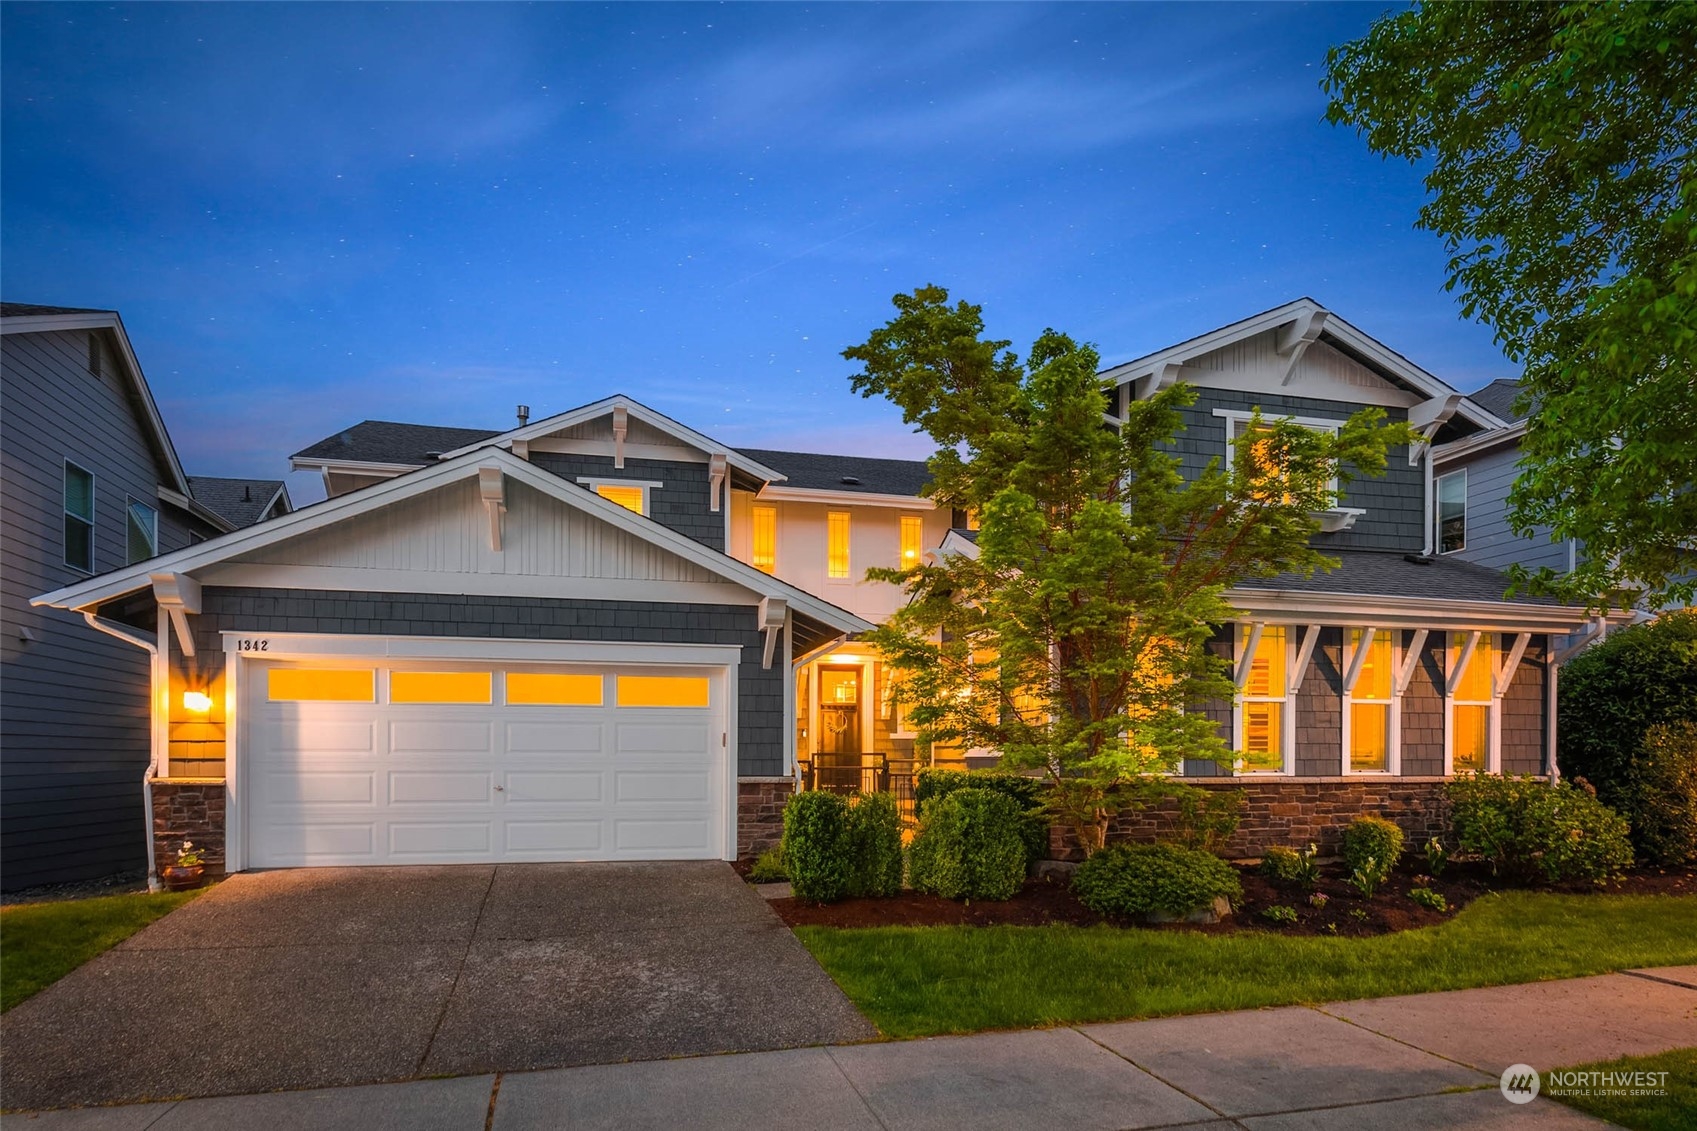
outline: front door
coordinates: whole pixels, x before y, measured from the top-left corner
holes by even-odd
[[[862,667],[858,666],[820,666],[819,671],[819,752],[831,754],[858,754],[862,752],[861,702]]]

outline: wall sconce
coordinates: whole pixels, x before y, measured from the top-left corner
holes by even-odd
[[[213,705],[213,699],[203,691],[185,691],[182,699],[183,707],[191,712],[201,714],[209,712]]]

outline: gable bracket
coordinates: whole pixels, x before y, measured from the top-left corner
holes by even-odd
[[[191,658],[196,655],[195,643],[187,621],[187,615],[200,613],[201,607],[201,586],[196,579],[181,573],[161,573],[150,575],[154,596],[159,608],[167,613],[184,655]]]
[[[1493,695],[1499,699],[1505,694],[1512,682],[1531,639],[1531,634],[1524,632],[1518,634],[1506,657],[1500,658],[1499,664],[1493,672]]]
[[[614,439],[614,469],[623,469],[625,465],[624,447],[627,434],[629,413],[626,405],[620,404],[613,407],[612,420],[612,428]]]
[[[1476,630],[1468,633],[1467,639],[1458,657],[1455,667],[1449,674],[1446,684],[1446,696],[1453,696],[1457,690],[1481,638],[1481,632]]]
[[[788,619],[787,601],[782,598],[768,596],[761,599],[758,608],[758,626],[764,634],[763,669],[771,669],[776,646]]]
[[[478,479],[479,495],[489,518],[489,540],[491,552],[502,552],[503,517],[507,509],[504,499],[504,474],[499,466],[484,466],[478,468]]]
[[[1327,322],[1328,312],[1321,310],[1313,310],[1280,326],[1276,333],[1275,346],[1277,355],[1285,360],[1280,378],[1280,385],[1288,385],[1294,375],[1295,368],[1310,345],[1317,341]]]
[[[716,513],[720,511],[722,487],[725,481],[727,472],[727,456],[721,453],[711,455],[709,462],[709,473],[710,511]]]
[[[1396,675],[1395,693],[1398,697],[1405,693],[1412,680],[1414,673],[1417,669],[1429,635],[1429,629],[1417,629]]]
[[[1300,689],[1317,643],[1322,626],[1313,624],[1305,627],[1304,634],[1300,644],[1295,666],[1289,679],[1289,693],[1294,696]]]
[[[1245,687],[1252,669],[1253,661],[1265,628],[1265,621],[1255,621],[1250,624],[1249,632],[1234,676],[1237,689],[1241,692]]]

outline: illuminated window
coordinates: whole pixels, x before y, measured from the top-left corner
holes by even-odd
[[[1241,735],[1239,754],[1243,769],[1250,772],[1282,772],[1285,768],[1284,725],[1287,707],[1287,628],[1268,624],[1263,628],[1240,699]],[[1249,625],[1238,625],[1239,649],[1246,647],[1252,630]]]
[[[970,509],[966,511],[966,529],[970,531],[976,531],[980,529],[980,517],[977,509]]]
[[[268,673],[267,692],[270,701],[324,701],[373,702],[375,698],[375,672],[370,669],[348,670],[328,669],[274,668]]]
[[[1231,417],[1228,424],[1228,456],[1235,461],[1237,444],[1249,443],[1251,494],[1257,501],[1291,503],[1294,497],[1285,488],[1288,473],[1282,452],[1278,451],[1274,441],[1272,421],[1263,421],[1257,424],[1249,418]],[[1336,433],[1337,427],[1296,421],[1312,431]],[[1328,490],[1335,491],[1338,485],[1335,476],[1326,485]]]
[[[1436,506],[1436,543],[1440,553],[1449,553],[1464,549],[1466,545],[1466,469],[1438,477],[1435,484]]]
[[[617,676],[616,704],[620,707],[665,707],[698,708],[707,707],[709,702],[709,680],[705,677],[647,676],[622,676]]]
[[[506,702],[510,705],[599,706],[604,702],[603,678],[600,674],[508,672],[506,676]]]
[[[1389,771],[1392,741],[1393,640],[1389,631],[1375,631],[1353,688],[1349,695],[1348,717],[1349,727],[1349,768],[1353,771]],[[1349,664],[1353,663],[1365,633],[1358,628],[1348,632]]]
[[[67,460],[64,465],[63,493],[64,529],[64,547],[63,559],[66,565],[83,572],[92,572],[94,567],[94,502],[95,482],[93,474]]]
[[[769,574],[775,571],[777,507],[765,505],[754,505],[751,509],[751,565]]]
[[[646,491],[644,487],[603,483],[594,485],[595,492],[603,498],[638,514],[646,514]]]
[[[490,672],[396,671],[391,673],[389,698],[391,703],[422,704],[487,704],[492,702],[492,676]]]
[[[1492,682],[1495,643],[1494,634],[1482,633],[1450,699],[1452,772],[1487,771],[1490,767],[1490,749],[1491,713],[1493,709]],[[1450,672],[1456,671],[1470,634],[1458,633],[1452,636],[1449,654]]]
[[[827,577],[833,579],[847,579],[850,575],[850,514],[846,512],[827,512]]]
[[[923,520],[917,516],[901,516],[900,521],[900,568],[907,569],[920,565],[923,541]]]

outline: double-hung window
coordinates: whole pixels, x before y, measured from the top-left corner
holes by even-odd
[[[898,567],[904,569],[912,569],[920,564],[923,545],[923,522],[919,516],[903,515],[899,519],[900,542],[900,556]]]
[[[1395,651],[1392,632],[1382,629],[1374,632],[1369,641],[1364,629],[1351,629],[1348,633],[1348,649],[1345,661],[1346,671],[1355,674],[1354,686],[1347,690],[1345,711],[1347,766],[1349,772],[1386,772],[1393,771],[1397,745],[1395,700],[1393,696]]]
[[[63,559],[66,565],[86,573],[92,573],[94,568],[95,479],[92,473],[67,460],[64,466],[63,499]]]
[[[1491,755],[1494,702],[1492,683],[1494,668],[1496,641],[1493,633],[1481,633],[1449,696],[1451,773],[1491,770]],[[1449,670],[1453,678],[1467,651],[1468,633],[1457,633],[1452,636],[1449,651]]]
[[[775,506],[756,504],[751,507],[751,535],[750,564],[761,571],[771,574],[775,572],[777,530],[777,510]]]
[[[827,513],[827,578],[837,580],[850,578],[850,513],[833,511]]]
[[[1288,635],[1285,626],[1265,625],[1256,641],[1247,676],[1239,696],[1237,744],[1239,769],[1245,772],[1285,772],[1287,751],[1286,726],[1288,718]],[[1251,626],[1239,624],[1237,628],[1240,662],[1254,635]]]
[[[1464,549],[1466,545],[1466,514],[1467,474],[1466,468],[1438,477],[1435,483],[1435,543],[1440,553],[1450,553]]]
[[[134,564],[155,556],[159,553],[158,530],[158,509],[129,497],[127,509],[127,563]]]
[[[1257,500],[1291,502],[1291,494],[1287,489],[1288,471],[1272,439],[1274,418],[1264,418],[1257,424],[1252,414],[1231,410],[1216,410],[1216,414],[1226,417],[1228,465],[1234,462],[1240,445],[1248,445],[1251,463],[1252,493]],[[1340,423],[1315,419],[1277,418],[1318,432],[1336,434]],[[1339,488],[1335,475],[1326,483],[1326,490],[1334,492]]]

